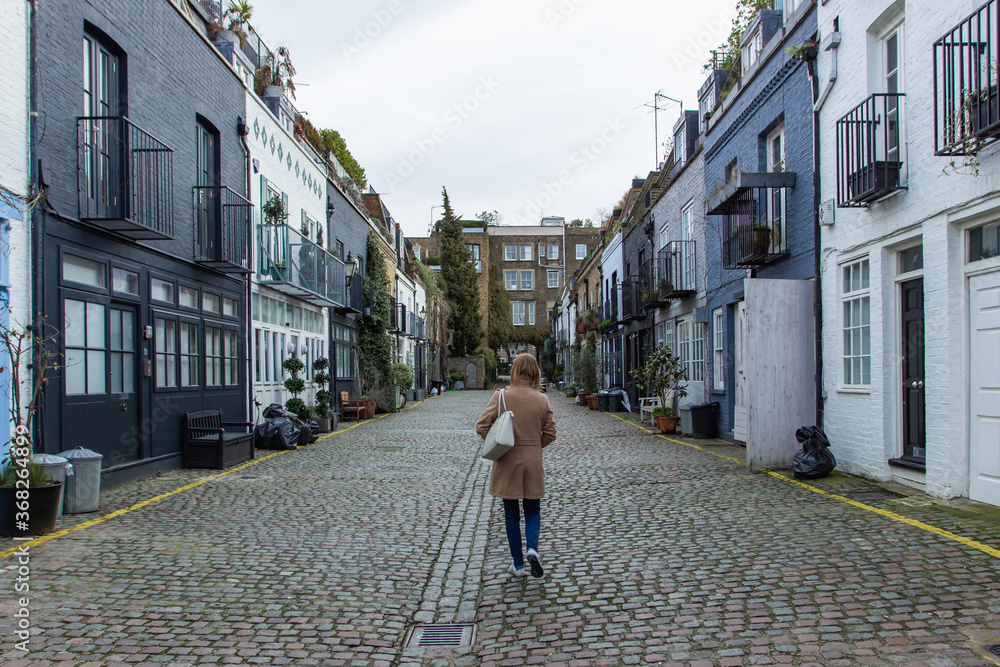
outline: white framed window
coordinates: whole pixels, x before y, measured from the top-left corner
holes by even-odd
[[[691,382],[704,382],[704,377],[705,355],[704,356],[705,346],[706,323],[692,323],[691,356],[688,362],[688,375]]]
[[[660,323],[656,324],[654,328],[654,343],[657,348],[662,347],[664,343],[666,323],[661,321]]]
[[[548,288],[559,288],[559,271],[548,271],[547,274],[548,282],[547,284]]]
[[[785,188],[772,188],[768,190],[767,203],[767,221],[772,231],[772,238],[777,239],[784,238],[784,231],[786,224]],[[785,129],[782,123],[768,134],[765,141],[766,165],[766,172],[778,172],[786,170],[785,138],[784,133]]]
[[[668,231],[666,225],[659,231],[659,243],[658,248],[661,249],[667,245],[668,241]]]
[[[525,302],[511,302],[513,325],[516,326],[525,326]]]
[[[725,334],[723,308],[718,308],[713,311],[713,387],[717,390],[725,390],[724,362],[724,346]]]
[[[518,276],[517,271],[504,271],[504,275],[505,289],[508,291],[513,291],[518,289]]]
[[[686,125],[683,122],[674,134],[674,163],[675,165],[684,163],[686,159],[686,138],[685,131]]]
[[[742,72],[745,73],[750,67],[756,63],[763,48],[763,36],[759,21],[755,29],[741,45],[741,54]]]
[[[880,38],[881,68],[885,93],[904,93],[904,87],[902,66],[904,61],[903,42],[903,26],[901,20],[884,31]],[[886,101],[886,128],[884,138],[886,159],[890,161],[896,161],[900,159],[900,142],[902,138],[902,133],[899,128],[901,117],[898,99],[890,97]]]
[[[686,365],[690,363],[692,353],[691,346],[691,322],[687,319],[683,319],[677,321],[677,349],[676,354]],[[689,380],[690,378],[690,367],[689,369]]]
[[[785,21],[787,21],[800,5],[803,0],[782,0],[783,6],[783,16]]]
[[[535,306],[536,306],[535,302],[527,302],[528,316],[528,324],[533,326],[535,323]]]
[[[505,245],[504,248],[505,257],[505,261],[517,261],[517,254],[518,250],[516,245]]]
[[[870,320],[870,272],[868,259],[862,259],[842,266],[842,302],[843,368],[842,385],[849,387],[868,387],[871,383],[871,343]]]
[[[706,123],[706,115],[714,109],[715,103],[715,85],[709,86],[708,90],[703,98],[699,100],[699,127],[703,129]]]
[[[550,244],[547,248],[547,258],[550,260],[559,260],[559,246],[556,244]]]
[[[663,346],[671,350],[672,353],[676,354],[674,338],[674,329],[675,327],[674,320],[669,320],[664,323],[663,338]]]
[[[477,273],[482,273],[482,267],[480,251],[480,244],[467,244],[467,248],[468,248],[472,258]]]
[[[579,260],[585,259],[587,255],[587,248],[586,244],[576,244],[576,259]]]
[[[693,213],[694,205],[694,200],[692,199],[681,209],[681,219],[682,239],[687,242],[683,244],[684,248],[682,257],[684,282],[687,289],[695,289],[696,264],[694,236],[694,217]]]
[[[532,249],[532,245],[520,245],[520,261],[531,261],[533,256]]]
[[[520,271],[520,290],[529,291],[533,289],[533,271]]]

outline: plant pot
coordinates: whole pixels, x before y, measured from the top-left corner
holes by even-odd
[[[674,291],[674,287],[670,282],[665,284],[661,284],[658,288],[658,295],[661,300],[666,300]]]
[[[581,333],[581,334],[586,332],[587,326],[585,323],[581,323],[577,324],[576,329],[577,333]]]
[[[590,410],[598,410],[598,396],[595,394],[589,394],[587,397],[587,404]]]
[[[572,397],[570,398],[576,397],[577,393],[577,388],[575,387],[567,387],[565,390],[567,397]]]
[[[63,482],[60,481],[43,487],[31,487],[28,491],[28,519],[25,529],[18,529],[16,524],[17,504],[16,493],[18,489],[11,487],[0,488],[0,535],[18,537],[29,535],[42,535],[52,532],[55,528],[58,511],[63,489]]]
[[[265,98],[279,98],[283,95],[283,91],[282,86],[268,85],[264,87],[263,96]]]
[[[238,35],[232,31],[223,29],[216,32],[212,40],[215,43],[226,42],[235,44],[239,44],[240,40]]]
[[[655,417],[658,425],[662,433],[674,433],[677,425],[678,418],[675,414],[674,416],[659,416]]]
[[[374,400],[365,400],[365,419],[371,419],[375,417],[376,404]]]
[[[321,418],[317,417],[315,420],[318,426],[318,432],[323,433],[329,433],[331,429],[331,420],[328,418]]]

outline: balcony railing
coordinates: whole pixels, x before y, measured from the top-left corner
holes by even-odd
[[[1000,138],[1000,87],[998,83],[998,68],[1000,61],[1000,0],[990,0],[934,43],[935,155],[970,155]]]
[[[655,277],[656,283],[657,298],[664,302],[670,299],[686,298],[696,292],[696,242],[692,240],[670,241],[657,255],[656,273]]]
[[[642,304],[640,302],[640,284],[637,276],[630,276],[625,278],[621,284],[622,303],[621,314],[621,322],[627,322],[645,317]]]
[[[837,207],[864,207],[906,187],[905,166],[905,138],[902,132],[905,94],[900,93],[883,93],[872,95],[836,122],[837,170]]]
[[[344,313],[359,313],[363,312],[364,302],[364,276],[357,274],[352,277],[349,285],[345,285],[345,296],[343,305],[336,307],[336,311]]]
[[[345,273],[343,263],[327,251],[285,224],[260,223],[258,227],[258,275],[260,281],[284,293],[301,298],[317,306],[342,306],[345,298]]]
[[[206,11],[213,21],[217,22],[221,21],[222,9],[221,4],[221,0],[198,0],[198,4]]]
[[[79,184],[78,190],[80,219],[136,240],[170,239],[173,233],[172,150],[123,116],[109,117],[89,116],[78,118],[78,162]]]
[[[226,272],[249,272],[247,244],[252,217],[252,204],[238,193],[224,186],[195,186],[193,190],[194,222],[195,233],[194,244],[195,262]]]

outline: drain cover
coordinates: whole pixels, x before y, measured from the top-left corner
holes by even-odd
[[[411,630],[406,643],[406,647],[459,647],[472,645],[475,633],[475,626],[470,624],[425,624],[416,626]]]
[[[1000,644],[997,645],[987,646],[986,645],[985,650],[995,656],[1000,657]]]

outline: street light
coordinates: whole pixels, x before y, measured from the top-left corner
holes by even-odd
[[[345,269],[346,285],[350,285],[357,266],[357,260],[354,259],[351,252],[349,251],[345,264]]]

